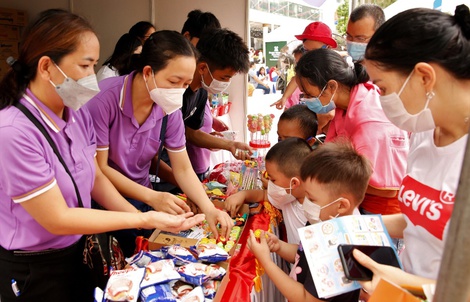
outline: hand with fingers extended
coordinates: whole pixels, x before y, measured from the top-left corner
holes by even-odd
[[[143,218],[143,225],[140,227],[147,229],[152,229],[156,228],[162,230],[175,233],[179,233],[180,231],[189,229],[200,223],[204,221],[206,215],[202,214],[193,215],[195,213],[189,212],[178,215],[174,215],[163,212],[150,211],[141,214]]]
[[[151,200],[148,204],[155,210],[160,212],[164,212],[175,215],[182,214],[190,211],[189,207],[184,201],[172,194],[165,192],[152,191],[152,196]]]
[[[277,109],[282,110],[284,107],[287,101],[287,99],[283,97],[277,101],[271,104],[270,107],[275,106],[276,108]]]
[[[251,155],[253,154],[253,150],[248,144],[236,141],[233,141],[230,146],[231,147],[227,150],[230,151],[234,157],[240,160],[245,160],[250,159]]]
[[[231,217],[225,212],[214,207],[213,209],[205,213],[208,224],[216,239],[220,236],[224,236],[225,238],[229,238],[230,232],[233,226],[233,221]],[[216,227],[219,226],[219,229]]]

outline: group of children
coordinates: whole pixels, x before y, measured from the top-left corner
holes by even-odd
[[[251,231],[248,246],[263,267],[265,272],[284,296],[290,301],[317,301],[318,297],[300,242],[298,228],[334,217],[354,214],[364,197],[372,171],[369,161],[355,150],[351,143],[345,140],[340,140],[313,147],[308,142],[315,141],[317,126],[316,115],[301,103],[290,108],[281,115],[278,125],[279,142],[268,151],[265,158],[265,165],[269,179],[266,189],[240,191],[226,198],[226,208],[233,216],[244,202],[259,202],[267,200],[282,212],[287,234],[287,242],[280,240],[272,233],[261,234],[259,241]],[[296,272],[292,278],[273,262],[269,256],[269,252],[274,252],[293,265],[292,272]],[[335,297],[333,301],[358,301],[359,290]]]

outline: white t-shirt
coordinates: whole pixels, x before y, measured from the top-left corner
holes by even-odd
[[[109,65],[103,65],[96,74],[98,82],[104,79],[111,77],[115,77],[119,76],[119,74],[117,70],[113,67]]]
[[[297,229],[305,226],[307,219],[304,214],[304,209],[303,211],[302,205],[298,200],[294,200],[294,201],[287,204],[281,208],[284,222],[286,227],[287,241],[289,243],[297,244],[300,242],[300,238]]]
[[[407,225],[404,231],[405,250],[400,254],[405,271],[426,278],[437,279],[450,219],[452,212],[463,160],[468,134],[450,145],[442,147],[436,147],[433,138],[434,129],[426,132],[411,134],[411,146],[408,158],[407,174],[404,179],[400,188],[398,196],[401,210],[405,217]]]
[[[257,77],[256,70],[251,69],[248,71],[249,79],[249,83],[253,84],[256,87],[258,84],[254,78],[255,77]]]

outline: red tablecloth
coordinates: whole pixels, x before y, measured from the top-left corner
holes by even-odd
[[[250,301],[250,294],[253,288],[254,282],[253,280],[256,276],[256,259],[246,246],[246,243],[249,236],[249,230],[255,230],[257,229],[268,230],[271,219],[271,215],[264,211],[260,213],[250,217],[246,224],[238,243],[242,245],[240,251],[230,260],[229,273],[228,277],[230,281],[225,289],[222,297],[220,301]]]

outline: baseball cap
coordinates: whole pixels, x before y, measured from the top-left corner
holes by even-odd
[[[301,35],[294,35],[299,40],[310,40],[319,41],[325,43],[333,48],[337,48],[337,43],[332,37],[332,33],[329,27],[325,23],[318,21],[311,23],[306,27]]]

